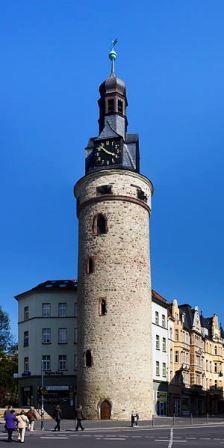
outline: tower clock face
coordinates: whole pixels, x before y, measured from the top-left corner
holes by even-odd
[[[123,143],[122,139],[118,138],[120,139],[110,139],[98,141],[95,141],[94,160],[94,166],[99,167],[106,166],[104,167],[119,165],[122,163],[122,155]]]

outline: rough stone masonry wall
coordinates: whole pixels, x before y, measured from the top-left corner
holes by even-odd
[[[75,193],[79,203],[79,259],[78,288],[78,395],[86,418],[99,418],[99,405],[105,398],[112,404],[112,419],[129,419],[132,411],[138,412],[141,419],[149,419],[152,413],[152,387],[151,318],[151,302],[150,293],[151,289],[149,243],[149,212],[137,198],[137,188],[140,187],[148,197],[148,207],[151,205],[152,186],[149,180],[138,174],[127,171],[109,170],[89,175],[81,179],[75,186]],[[92,231],[93,218],[98,213],[102,213],[107,217],[108,229],[107,234],[95,236]],[[112,184],[112,195],[104,197],[102,202],[94,202],[93,198],[102,197],[96,193],[96,186]],[[85,269],[86,258],[94,257],[94,273],[86,274]],[[99,316],[99,298],[105,298],[107,302],[107,315]],[[92,351],[93,363],[92,367],[85,367],[84,354],[87,349]],[[122,199],[114,200],[113,195]]]

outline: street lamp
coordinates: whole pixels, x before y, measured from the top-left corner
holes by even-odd
[[[44,431],[44,377],[43,358],[41,361],[41,430]]]

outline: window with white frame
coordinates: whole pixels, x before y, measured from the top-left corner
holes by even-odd
[[[42,317],[51,317],[51,304],[49,303],[42,303]]]
[[[163,363],[162,376],[165,377],[166,377],[166,363]]]
[[[67,344],[67,328],[59,328],[58,331],[58,343],[61,344]]]
[[[166,326],[166,317],[163,313],[162,315],[162,327],[165,328]]]
[[[29,357],[24,357],[24,372],[28,372],[29,370]]]
[[[163,339],[162,348],[163,352],[166,352],[166,339],[164,336]]]
[[[50,344],[51,342],[51,328],[42,328],[42,344]]]
[[[160,374],[160,366],[159,361],[156,361],[156,376],[159,376]]]
[[[59,303],[58,306],[58,317],[66,317],[67,315],[67,303]]]
[[[77,343],[78,341],[78,329],[76,328],[74,328],[74,343]]]
[[[67,356],[65,355],[59,355],[58,358],[58,369],[59,371],[63,371],[67,370]]]
[[[43,371],[50,371],[51,369],[51,359],[50,355],[43,355],[42,358],[42,367]]]
[[[156,335],[156,350],[160,350],[160,339],[159,335]]]
[[[157,311],[155,311],[155,324],[158,325],[159,325],[159,312]]]

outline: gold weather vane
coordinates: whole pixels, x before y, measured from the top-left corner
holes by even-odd
[[[115,61],[117,57],[117,54],[115,50],[115,47],[118,41],[119,40],[115,39],[113,40],[112,41],[112,48],[109,53],[109,58],[111,61],[111,76],[115,76]]]

